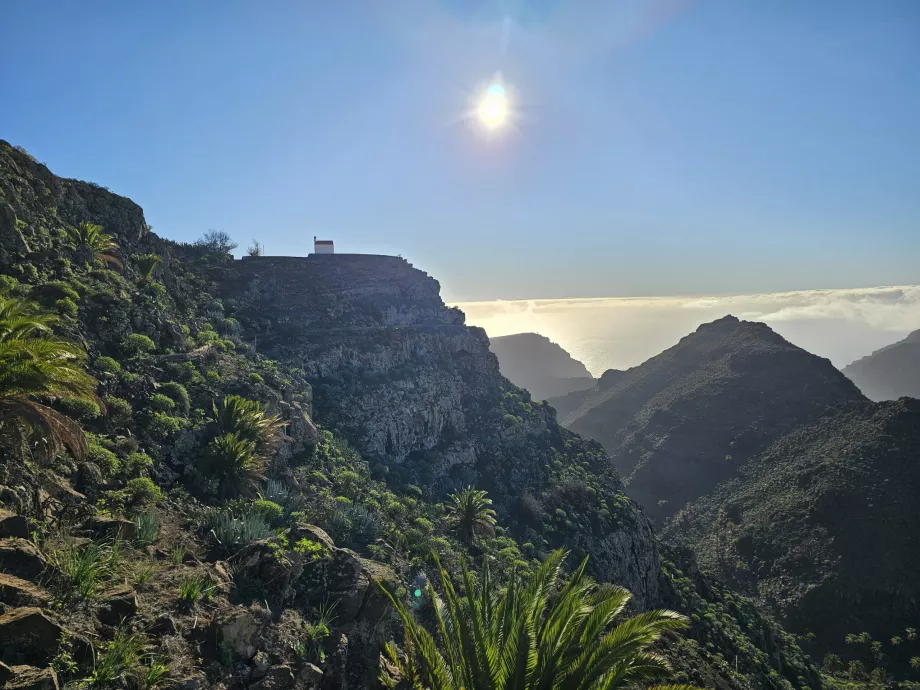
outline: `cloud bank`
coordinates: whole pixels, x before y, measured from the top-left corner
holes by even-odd
[[[621,369],[636,365],[672,345],[701,324],[731,314],[744,319],[764,322],[792,342],[818,355],[828,358],[839,367],[903,337],[912,330],[920,329],[920,285],[721,296],[517,300],[461,303],[456,305],[467,314],[467,324],[482,326],[491,337],[523,332],[537,332],[549,337],[582,361],[596,376],[609,368]]]

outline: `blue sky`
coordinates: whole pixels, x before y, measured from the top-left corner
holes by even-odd
[[[920,283],[920,4],[914,0],[629,1],[479,0],[292,2],[173,1],[131,2],[6,2],[0,48],[0,137],[25,147],[59,174],[93,180],[140,203],[158,234],[190,241],[212,227],[226,230],[244,246],[257,237],[271,254],[306,254],[314,234],[335,240],[339,251],[399,253],[440,279],[448,300],[731,293]],[[513,127],[488,136],[460,115],[498,72],[517,110]]]

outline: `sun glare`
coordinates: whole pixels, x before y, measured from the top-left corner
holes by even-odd
[[[508,115],[508,105],[507,96],[504,88],[500,84],[494,83],[486,90],[479,103],[477,110],[478,116],[483,125],[490,130],[494,130],[501,127],[506,123]]]

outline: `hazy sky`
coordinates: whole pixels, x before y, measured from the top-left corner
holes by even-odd
[[[59,174],[93,180],[139,202],[159,234],[190,241],[212,227],[226,230],[244,246],[256,236],[271,254],[306,254],[314,234],[335,240],[340,251],[400,253],[441,280],[447,300],[750,292],[920,283],[920,1],[800,0],[682,2],[673,0],[454,0],[302,1],[158,0],[154,2],[3,2],[0,50],[0,137],[25,147]],[[498,72],[518,112],[511,128],[489,136],[461,116]]]
[[[523,332],[537,332],[558,343],[597,376],[609,368],[625,369],[639,364],[669,347],[704,323],[732,314],[742,319],[765,322],[791,342],[831,361],[839,368],[882,347],[897,341],[920,326],[920,285],[881,288],[801,291],[781,293],[723,296],[497,301],[458,304],[466,312],[468,324],[482,326],[491,337]]]

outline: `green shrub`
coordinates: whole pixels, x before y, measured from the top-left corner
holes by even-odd
[[[134,358],[147,354],[155,350],[155,344],[148,336],[136,333],[128,336],[121,342],[121,350],[126,356]]]
[[[356,472],[349,470],[344,470],[335,477],[336,482],[338,483],[342,490],[343,494],[351,498],[356,497],[360,483],[360,477]]]
[[[175,410],[176,404],[171,398],[161,393],[155,393],[149,398],[148,403],[149,407],[155,411],[167,413]]]
[[[115,453],[95,443],[90,443],[87,454],[87,458],[92,462],[98,465],[104,476],[111,477],[118,473],[120,468],[120,461]]]
[[[122,463],[124,474],[129,477],[134,477],[142,475],[149,470],[153,463],[152,457],[142,452],[133,452],[128,454]]]
[[[254,385],[263,384],[264,380],[262,376],[254,372],[249,374],[248,379],[249,383]]]
[[[208,370],[206,373],[205,378],[208,383],[218,384],[222,381],[220,374],[215,370]]]
[[[185,387],[181,384],[177,382],[168,382],[163,384],[158,388],[158,392],[170,398],[176,405],[182,414],[188,414],[190,407],[190,400],[189,395]]]
[[[74,301],[66,297],[56,301],[55,306],[59,314],[76,318],[78,312],[78,306]]]
[[[150,418],[147,425],[147,430],[151,437],[162,442],[166,441],[183,429],[186,425],[186,421],[180,418],[173,417],[163,412],[154,412]]]
[[[113,396],[107,396],[105,399],[106,413],[106,418],[116,425],[125,425],[131,422],[133,410],[130,403],[126,400]]]
[[[413,522],[416,526],[425,533],[429,534],[433,533],[434,529],[433,523],[429,520],[423,517],[417,517]]]
[[[277,524],[283,518],[284,510],[280,505],[272,501],[263,499],[260,499],[253,502],[252,507],[252,511],[260,515],[270,524]]]
[[[313,560],[327,556],[328,552],[327,548],[322,544],[307,538],[301,538],[294,546],[292,550],[296,553],[303,555],[308,560]]]
[[[153,482],[150,478],[144,477],[140,477],[129,480],[125,487],[125,492],[129,502],[135,505],[141,505],[161,500],[163,496],[162,491]]]
[[[59,400],[57,405],[62,412],[68,416],[78,421],[87,421],[99,417],[101,413],[99,405],[93,401],[82,398],[71,397]]]
[[[115,445],[118,452],[124,455],[139,451],[139,445],[136,439],[132,437],[121,437],[116,440]]]

